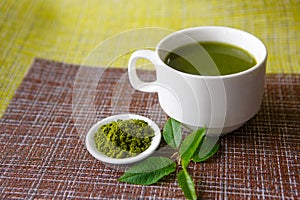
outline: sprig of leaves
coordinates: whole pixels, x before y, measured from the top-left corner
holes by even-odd
[[[181,123],[171,118],[165,123],[163,130],[163,137],[167,144],[172,148],[179,152],[179,155],[177,159],[177,163],[168,158],[159,156],[153,157],[148,158],[141,162],[128,169],[119,179],[119,181],[124,182],[135,184],[146,185],[150,185],[155,183],[165,176],[169,175],[176,170],[177,165],[181,165],[181,169],[177,176],[179,185],[182,189],[185,196],[189,199],[197,199],[196,189],[192,178],[189,174],[187,168],[190,162],[190,161],[197,162],[203,162],[210,158],[217,152],[219,148],[219,143],[215,144],[215,140],[205,137],[206,129],[204,128],[199,129],[187,135],[182,142],[182,136]],[[206,143],[206,146],[201,145]],[[210,147],[214,144],[213,148]]]

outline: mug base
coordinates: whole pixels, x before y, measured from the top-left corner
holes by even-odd
[[[237,125],[231,126],[220,128],[207,128],[207,134],[205,134],[209,137],[217,137],[226,135],[237,129],[241,127],[244,123],[242,123]],[[192,131],[194,131],[200,128],[202,128],[203,127],[191,126],[193,125],[183,124],[182,122],[183,128],[184,126],[187,130]]]

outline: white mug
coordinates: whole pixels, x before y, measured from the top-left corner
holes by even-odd
[[[209,135],[224,134],[229,133],[241,126],[255,115],[260,108],[263,96],[265,75],[266,71],[267,50],[264,44],[256,37],[246,32],[232,28],[215,26],[205,26],[186,29],[175,32],[167,36],[161,40],[154,51],[150,50],[138,50],[133,53],[129,60],[128,69],[129,79],[132,86],[136,89],[145,92],[157,92],[160,105],[167,115],[177,120],[191,129],[202,127],[207,127]],[[207,76],[209,75],[195,75],[181,72],[165,64],[164,61],[168,53],[177,48],[193,42],[204,42],[220,42],[230,44],[241,48],[251,54],[256,61],[256,65],[244,71],[227,75]],[[156,81],[152,82],[144,82],[138,77],[135,64],[138,59],[146,59],[154,64],[156,71]]]

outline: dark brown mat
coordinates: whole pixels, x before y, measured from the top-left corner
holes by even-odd
[[[82,90],[73,90],[74,81],[81,78],[76,76],[79,67],[45,60],[37,58],[17,91],[6,112],[0,120],[0,199],[51,199],[55,198],[64,199],[70,198],[83,199],[184,199],[174,175],[169,176],[153,186],[142,186],[120,183],[116,180],[122,173],[116,169],[110,167],[93,158],[87,151],[83,143],[84,132],[88,127],[90,109],[80,102],[88,99],[95,94],[95,114],[98,120],[124,109],[134,113],[150,116],[162,127],[166,117],[157,104],[157,98],[155,94],[148,94],[134,91],[131,101],[121,105],[123,101],[116,101],[117,93],[125,90],[114,90],[126,74],[126,70],[118,69],[105,70],[94,94],[89,94]],[[197,190],[202,192],[203,199],[295,199],[300,198],[300,105],[300,75],[267,75],[264,101],[260,112],[244,126],[228,136],[221,138],[221,148],[217,155],[205,163],[191,164],[188,169],[196,183]],[[85,68],[86,72],[91,74],[92,79],[99,69]],[[73,115],[85,122],[76,124]],[[78,106],[74,108],[74,95]]]

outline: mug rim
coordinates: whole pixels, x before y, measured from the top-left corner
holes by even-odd
[[[262,66],[263,66],[264,61],[265,63],[267,58],[268,53],[267,49],[265,45],[259,38],[252,34],[248,32],[238,29],[230,27],[222,26],[200,26],[196,27],[193,27],[179,30],[172,33],[166,36],[162,39],[160,41],[157,45],[155,49],[155,53],[159,60],[161,62],[172,71],[176,72],[185,76],[206,78],[209,79],[230,78],[238,76],[245,75],[257,70]],[[256,57],[254,57],[257,62],[255,65],[250,68],[243,71],[230,74],[222,75],[199,75],[191,74],[177,70],[171,67],[164,62],[161,58],[159,51],[164,43],[172,37],[179,34],[185,34],[185,32],[207,30],[207,29],[222,30],[228,30],[242,33],[243,34],[251,37],[255,39],[259,43],[260,43],[262,48],[263,54],[262,58],[260,62],[258,62]],[[243,49],[245,48],[238,46]],[[251,53],[250,54],[253,56]]]

